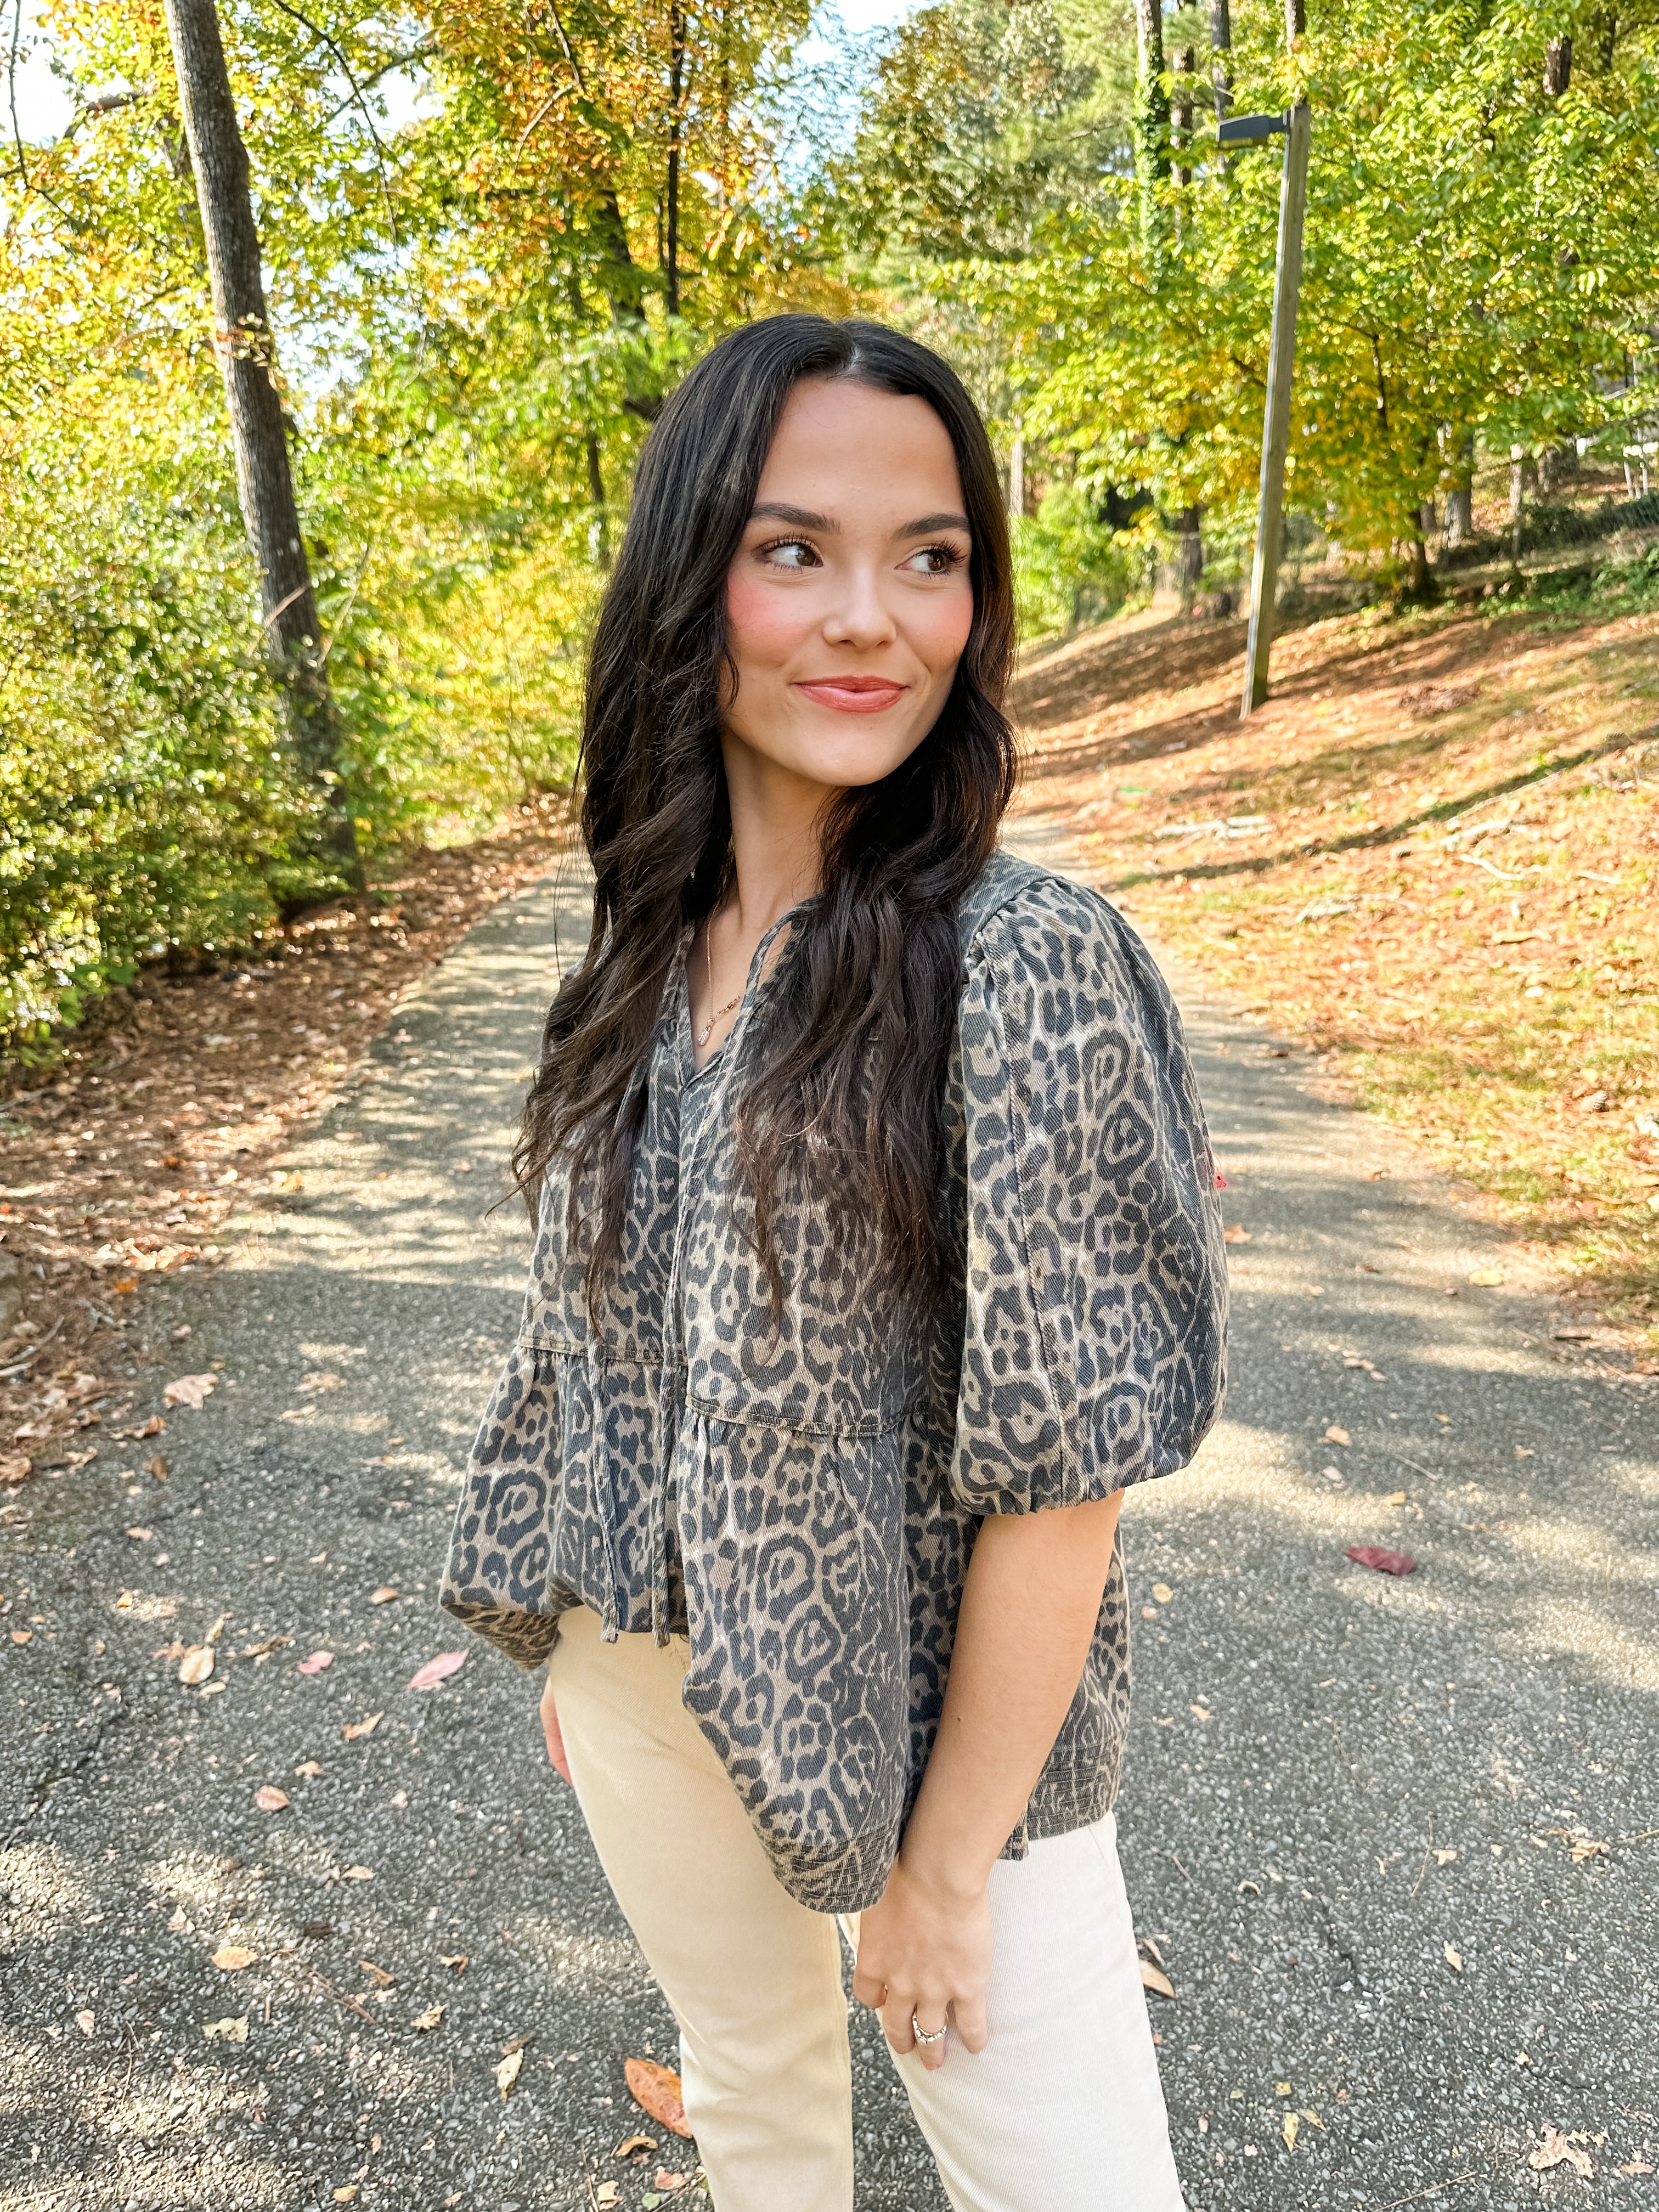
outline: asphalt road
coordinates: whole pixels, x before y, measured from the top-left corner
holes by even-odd
[[[176,1375],[216,1374],[204,1407],[167,1412],[165,1486],[143,1470],[155,1442],[134,1443],[27,1495],[27,1524],[0,1532],[3,1866],[0,2207],[100,2212],[379,2204],[496,2212],[707,2201],[653,2182],[694,2160],[627,2100],[623,2057],[673,2055],[672,2027],[599,1874],[574,1803],[540,1755],[532,1682],[478,1645],[437,1689],[406,1686],[422,1663],[467,1641],[434,1604],[454,1492],[478,1410],[515,1325],[526,1240],[520,1216],[492,1212],[556,957],[580,943],[582,900],[552,879],[496,910],[412,994],[362,1076],[294,1148],[279,1212],[252,1214],[231,1266],[154,1286]],[[1547,1303],[1406,1146],[1364,1116],[1322,1103],[1305,1063],[1183,991],[1237,1241],[1231,1398],[1194,1468],[1131,1498],[1124,1516],[1137,1628],[1135,1716],[1120,1821],[1132,1896],[1176,1993],[1152,1999],[1178,2155],[1193,2209],[1658,2201],[1659,2110],[1659,1385],[1610,1376],[1552,1334]],[[944,2202],[867,2020],[856,2014],[861,2212],[939,2212]],[[1395,1580],[1344,1558],[1365,1543],[1409,1551],[1418,1571]],[[220,1623],[210,1680],[185,1687],[176,1656]],[[504,2045],[529,2036],[509,2095],[496,2086]],[[1559,2165],[1531,2166],[1548,2128],[1571,2137]],[[659,2148],[628,2164],[614,2148],[642,2130]]]

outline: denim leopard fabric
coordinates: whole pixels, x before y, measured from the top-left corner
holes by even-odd
[[[944,1208],[957,1266],[934,1313],[905,1329],[863,1291],[860,1255],[827,1235],[808,1191],[781,1186],[776,1231],[787,1294],[777,1318],[752,1245],[752,1201],[736,1169],[733,1122],[769,1006],[789,973],[789,917],[757,948],[745,997],[725,1048],[696,1071],[681,949],[641,1076],[647,1095],[621,1258],[590,1322],[582,1237],[566,1238],[568,1186],[553,1176],[544,1197],[520,1336],[483,1418],[455,1522],[441,1602],[527,1669],[548,1658],[565,1610],[591,1607],[605,1632],[690,1638],[684,1703],[723,1761],[783,1887],[813,1910],[856,1912],[880,1898],[938,1727],[965,1570],[983,1516],[1079,1504],[1183,1466],[1214,1419],[1224,1389],[1226,1289],[1212,1160],[1175,1007],[1140,941],[1103,900],[1066,879],[999,854],[963,905],[964,975],[949,1080]],[[1128,1626],[1121,1555],[1115,1556],[1084,1678],[1007,1854],[1097,1820],[1115,1799],[1128,1712]]]

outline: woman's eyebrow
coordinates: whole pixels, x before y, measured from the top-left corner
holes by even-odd
[[[782,502],[769,502],[757,505],[751,511],[750,520],[771,520],[824,532],[837,532],[840,526],[823,514]]]
[[[933,535],[944,530],[957,530],[970,534],[970,527],[966,517],[961,514],[946,511],[921,518],[902,527],[895,535],[906,538]]]

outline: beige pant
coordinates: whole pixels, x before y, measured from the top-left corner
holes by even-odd
[[[849,2212],[854,2200],[850,2057],[837,1922],[796,1904],[776,1882],[723,1767],[679,1701],[690,1649],[632,1634],[605,1646],[591,1612],[568,1613],[550,1667],[562,1732],[582,1809],[608,1879],[679,2024],[684,2101],[719,2212]],[[944,2068],[929,2073],[915,2054],[894,2060],[957,2212],[1180,2212],[1182,2204],[1109,1814],[1094,1826],[1034,1844],[1024,1862],[999,1862],[989,1883],[994,1944],[987,2051],[975,2057],[952,2040]]]

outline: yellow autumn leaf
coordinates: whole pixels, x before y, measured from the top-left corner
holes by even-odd
[[[522,2066],[524,2054],[522,2049],[509,2053],[495,2069],[495,2078],[503,2102],[507,2100],[519,2076]]]
[[[1170,1982],[1159,1968],[1143,1959],[1140,1962],[1140,1976],[1143,1986],[1168,1999],[1174,1999],[1176,1993]]]
[[[1286,2148],[1293,2151],[1297,2139],[1298,2122],[1297,2115],[1293,2112],[1285,2115],[1282,2131]]]
[[[1462,1970],[1462,1960],[1461,1953],[1449,1942],[1443,1942],[1443,1953],[1448,1965],[1455,1972],[1461,1973]]]

